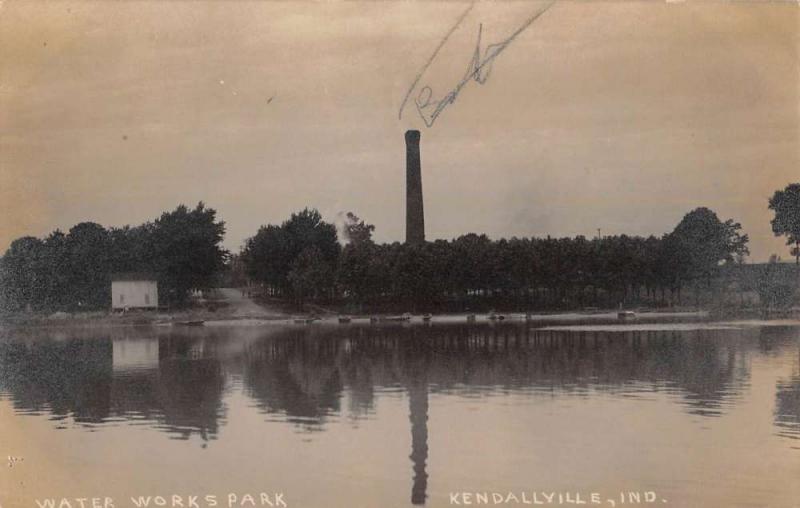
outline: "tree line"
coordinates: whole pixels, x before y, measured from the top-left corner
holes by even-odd
[[[298,306],[308,301],[331,302],[344,300],[360,308],[383,309],[402,308],[415,311],[441,309],[455,310],[488,305],[502,305],[531,308],[571,308],[646,301],[655,304],[678,303],[685,286],[697,290],[710,286],[723,264],[741,262],[748,253],[748,236],[741,233],[741,225],[731,219],[722,221],[707,207],[688,212],[672,232],[661,237],[648,237],[621,235],[592,238],[517,238],[493,240],[484,235],[466,234],[450,241],[440,240],[417,245],[400,243],[378,244],[372,240],[373,227],[351,213],[343,227],[341,244],[335,225],[324,221],[318,211],[307,209],[294,214],[280,225],[266,225],[247,241],[237,261],[249,278],[264,287],[268,295],[292,299]]]
[[[454,310],[498,305],[545,309],[614,306],[620,303],[681,304],[683,289],[690,288],[693,297],[710,289],[725,267],[740,264],[748,253],[748,237],[733,219],[722,220],[709,208],[698,208],[686,214],[671,232],[661,236],[535,237],[492,240],[485,235],[473,234],[416,245],[398,243],[378,244],[371,239],[375,228],[350,212],[341,227],[325,221],[317,210],[304,208],[279,225],[264,225],[248,240],[240,253],[232,256],[221,247],[226,224],[201,202],[193,210],[182,205],[143,225],[109,229],[92,222],[79,223],[66,233],[56,230],[44,239],[27,236],[14,240],[0,260],[0,310],[65,310],[107,308],[110,301],[110,281],[115,272],[150,272],[159,281],[159,301],[169,305],[185,303],[190,290],[214,286],[221,271],[240,283],[247,279],[263,288],[267,295],[287,299],[299,305],[309,302],[346,303],[362,309]],[[774,235],[785,237],[800,265],[800,182],[775,192],[769,201]],[[761,288],[755,279],[746,284]]]
[[[228,254],[221,246],[225,231],[225,223],[216,219],[216,211],[200,202],[194,209],[181,205],[153,220],[135,227],[107,228],[93,222],[83,222],[72,227],[66,234],[58,229],[43,239],[27,236],[14,240],[0,261],[0,303],[5,310],[71,310],[108,308],[111,300],[110,287],[113,274],[124,272],[141,272],[151,274],[158,279],[159,301],[171,305],[179,305],[185,302],[191,290],[211,287],[218,272],[223,268]]]

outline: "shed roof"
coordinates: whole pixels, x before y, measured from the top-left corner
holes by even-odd
[[[111,281],[157,281],[158,279],[157,275],[153,273],[149,272],[120,272],[111,274]]]

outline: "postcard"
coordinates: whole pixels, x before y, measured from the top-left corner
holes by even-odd
[[[800,507],[800,8],[796,1],[638,0],[424,1],[0,0],[0,508],[94,508],[675,507]]]

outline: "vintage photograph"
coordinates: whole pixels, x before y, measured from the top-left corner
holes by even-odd
[[[800,508],[800,5],[796,1],[650,0],[329,0],[0,0],[0,508],[231,508],[676,507]]]

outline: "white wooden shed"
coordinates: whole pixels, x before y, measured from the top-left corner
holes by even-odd
[[[153,274],[143,273],[118,273],[112,275],[111,289],[112,301],[112,310],[139,309],[158,308],[158,290],[157,279]]]

